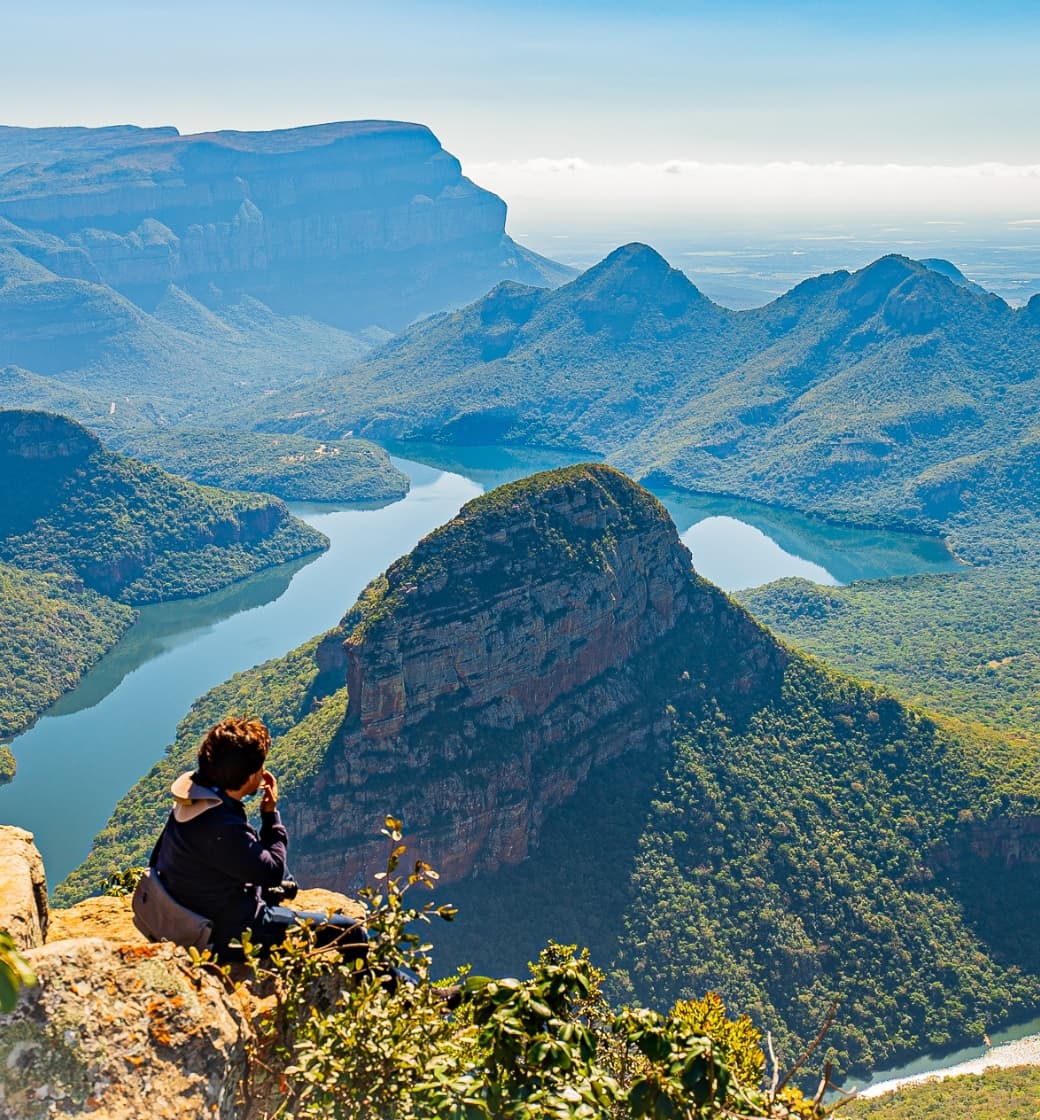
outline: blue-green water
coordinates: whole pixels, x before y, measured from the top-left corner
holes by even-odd
[[[940,1057],[925,1055],[916,1058],[899,1067],[876,1071],[867,1079],[851,1079],[842,1086],[844,1092],[859,1091],[871,1096],[894,1089],[902,1082],[947,1070],[957,1072],[956,1067],[988,1058],[996,1047],[1022,1040],[1040,1037],[1040,1019],[1033,1019],[1025,1023],[993,1034],[990,1047],[982,1044],[948,1053]]]
[[[93,837],[105,825],[116,801],[161,755],[174,736],[176,725],[196,698],[231,675],[287,651],[339,622],[366,583],[486,488],[575,459],[561,454],[475,449],[408,448],[414,459],[396,461],[412,478],[412,490],[402,501],[377,509],[294,506],[294,511],[329,537],[332,547],[319,557],[268,572],[205,598],[145,608],[123,641],[86,676],[77,689],[56,703],[33,727],[11,743],[19,767],[13,784],[0,788],[0,821],[34,831],[53,885],[85,858]],[[827,583],[953,567],[952,559],[938,543],[908,536],[839,529],[763,507],[665,493],[663,499],[692,551],[697,570],[730,591],[792,574]]]

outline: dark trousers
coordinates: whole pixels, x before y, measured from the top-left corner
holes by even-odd
[[[290,929],[298,927],[305,921],[312,923],[315,946],[322,947],[335,944],[341,956],[348,960],[363,959],[367,952],[368,935],[366,929],[357,919],[341,914],[330,915],[318,912],[295,911],[287,907],[264,905],[251,924],[253,940],[264,952],[284,941]]]
[[[319,912],[296,911],[286,907],[264,905],[250,926],[254,943],[258,945],[264,953],[284,941],[290,929],[300,926],[305,920],[313,923],[314,944],[318,947],[335,945],[340,956],[347,961],[364,960],[367,955],[368,935],[364,925],[358,920],[342,914],[329,915]],[[408,969],[400,967],[386,973],[386,981],[393,989],[399,981],[409,985],[416,985],[420,979]],[[241,949],[226,948],[218,952],[219,959],[224,962],[244,959]]]

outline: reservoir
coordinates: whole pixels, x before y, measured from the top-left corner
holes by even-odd
[[[560,453],[515,452],[498,449],[448,449],[407,445],[408,457],[394,460],[411,478],[411,490],[403,500],[380,508],[293,505],[293,512],[327,535],[332,545],[324,554],[266,572],[205,598],[146,607],[127,635],[80,683],[11,744],[18,765],[16,780],[0,789],[0,821],[35,832],[52,888],[86,857],[94,836],[104,827],[117,800],[151,767],[173,740],[176,727],[197,697],[240,671],[284,653],[339,622],[368,581],[486,489],[540,470],[578,460]],[[697,570],[729,591],[787,576],[801,576],[822,583],[955,569],[956,564],[940,542],[902,534],[839,528],[789,513],[747,503],[664,492],[660,495],[692,553]]]

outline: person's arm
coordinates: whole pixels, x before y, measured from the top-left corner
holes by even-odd
[[[243,816],[227,812],[221,814],[219,829],[213,839],[211,857],[213,865],[226,874],[238,880],[263,886],[272,886],[281,883],[286,874],[288,837],[276,807],[278,797],[277,780],[265,769],[262,781],[261,826],[259,838]]]
[[[223,822],[220,831],[215,835],[211,853],[212,864],[222,872],[242,882],[266,886],[278,885],[285,877],[287,858],[287,833],[275,811],[265,815],[259,838],[245,819],[239,822],[229,820]]]

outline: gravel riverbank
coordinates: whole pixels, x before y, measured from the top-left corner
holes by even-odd
[[[989,1068],[1001,1068],[1024,1065],[1040,1065],[1040,1035],[1033,1035],[992,1047],[981,1057],[954,1065],[944,1069],[886,1081],[871,1086],[860,1091],[858,1096],[862,1098],[872,1098],[908,1085],[918,1084],[930,1080],[982,1073]]]

